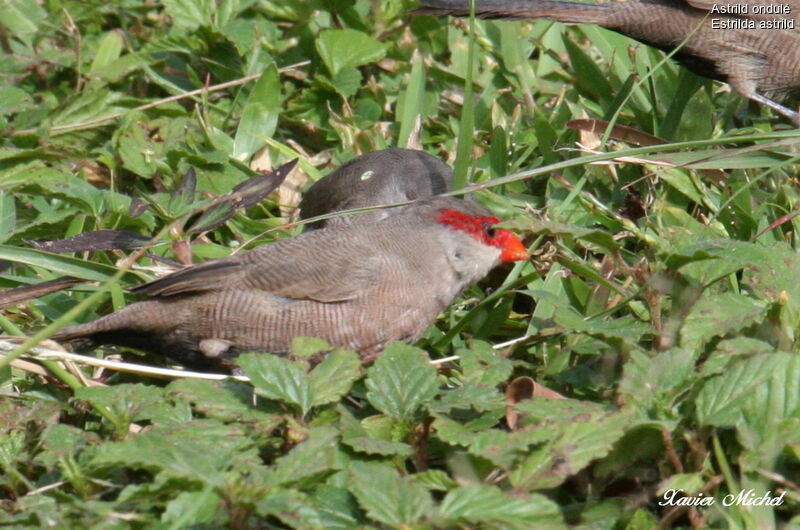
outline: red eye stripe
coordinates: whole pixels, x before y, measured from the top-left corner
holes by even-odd
[[[490,216],[474,216],[456,210],[448,209],[441,210],[437,221],[455,230],[459,230],[468,233],[488,245],[492,245],[492,241],[486,232],[487,229],[501,221],[498,218]]]
[[[502,249],[500,260],[506,262],[524,260],[528,259],[527,250],[518,237],[508,230],[500,229],[490,230],[492,226],[499,223],[501,219],[491,216],[475,216],[451,209],[444,209],[439,212],[438,222],[449,227],[454,230],[458,230],[468,233],[474,238],[487,245]]]

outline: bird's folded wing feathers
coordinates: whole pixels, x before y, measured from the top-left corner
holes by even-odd
[[[309,299],[324,302],[336,302],[352,299],[382,274],[380,258],[367,252],[360,253],[353,244],[335,245],[325,241],[312,241],[306,238],[305,244],[298,244],[294,238],[260,247],[247,253],[190,267],[132,289],[133,293],[162,297],[182,294],[241,288],[259,290],[294,299]]]

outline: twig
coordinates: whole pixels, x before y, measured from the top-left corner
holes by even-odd
[[[176,378],[189,378],[209,380],[221,380],[231,378],[241,381],[249,381],[248,377],[235,375],[197,372],[163,368],[124,362],[112,361],[40,347],[34,347],[24,354],[24,357],[39,360],[53,360],[70,361],[81,364],[102,367],[119,371],[159,377]],[[14,349],[16,345],[10,341],[0,340],[0,356]]]

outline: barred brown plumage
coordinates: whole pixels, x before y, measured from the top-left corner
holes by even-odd
[[[369,224],[335,226],[272,243],[241,254],[184,269],[131,290],[151,297],[89,323],[66,327],[53,336],[58,340],[89,338],[97,342],[131,346],[159,352],[192,367],[230,366],[232,359],[242,352],[254,351],[287,354],[293,338],[300,335],[323,338],[335,346],[356,349],[367,361],[377,355],[389,341],[415,341],[447,305],[467,286],[485,276],[491,268],[502,262],[528,259],[523,243],[508,230],[491,228],[500,221],[482,207],[470,201],[441,197],[415,203],[391,216]]]

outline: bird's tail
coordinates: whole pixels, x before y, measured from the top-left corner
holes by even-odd
[[[616,3],[604,4],[560,1],[552,0],[476,0],[475,5],[476,16],[480,18],[527,19],[540,19],[579,24],[594,24],[607,27]],[[418,0],[423,6],[412,10],[414,14],[469,16],[469,0]]]
[[[69,326],[63,328],[54,334],[52,338],[59,341],[69,341],[77,339],[90,339],[98,335],[124,333],[135,335],[137,332],[144,333],[150,333],[155,332],[166,326],[172,320],[168,310],[160,304],[149,301],[135,303],[115,312],[88,323]],[[143,312],[148,316],[143,318]]]

